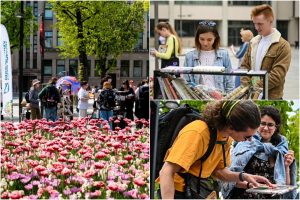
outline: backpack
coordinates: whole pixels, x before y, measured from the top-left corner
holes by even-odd
[[[26,92],[25,97],[26,103],[30,103],[29,94],[30,90]]]
[[[149,86],[142,86],[139,88],[138,95],[138,100],[142,101],[145,100],[149,101]]]
[[[113,90],[103,90],[100,94],[97,100],[97,101],[100,106],[100,110],[111,110],[116,106],[115,99],[115,94]]]
[[[58,100],[60,97],[58,96],[58,92],[56,88],[54,87],[56,86],[47,86],[46,91],[46,93],[43,99],[44,99],[45,105],[47,107],[53,107],[57,106]]]
[[[159,119],[158,131],[157,138],[158,136],[157,145],[156,154],[155,171],[155,178],[159,177],[159,172],[164,164],[164,160],[167,150],[171,147],[177,136],[183,127],[192,122],[201,118],[200,113],[191,108],[188,104],[186,104],[178,108],[174,109],[166,114],[162,115]],[[215,128],[209,127],[211,135],[208,148],[204,155],[200,158],[201,164],[208,158],[212,151],[215,145],[217,138],[217,132]]]

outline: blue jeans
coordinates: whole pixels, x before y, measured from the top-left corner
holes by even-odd
[[[109,122],[109,120],[109,118],[113,116],[113,111],[112,110],[106,111],[108,110],[100,110],[99,114],[99,118],[102,118],[103,120],[107,120],[109,123],[111,128],[112,130],[112,122]]]
[[[43,107],[45,108],[44,111],[43,117],[47,119],[47,121],[52,120],[54,123],[57,119],[57,107],[47,107],[49,108]]]

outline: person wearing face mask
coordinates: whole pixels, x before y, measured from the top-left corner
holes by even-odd
[[[157,181],[160,185],[160,191],[162,199],[186,199],[185,188],[187,184],[180,174],[187,173],[195,180],[202,179],[206,179],[211,176],[220,180],[224,181],[242,183],[250,183],[254,186],[258,186],[260,182],[265,183],[272,186],[270,182],[264,177],[241,172],[233,172],[228,169],[230,165],[230,148],[232,140],[241,141],[249,140],[255,134],[260,123],[260,115],[259,110],[256,104],[249,100],[242,100],[240,101],[217,101],[208,103],[202,114],[202,119],[196,120],[188,124],[180,131],[173,144],[166,154],[163,167],[160,171],[160,175]],[[217,140],[212,151],[206,160],[202,163],[198,160],[205,154],[211,135],[209,126],[215,128],[217,132]],[[194,190],[192,198],[198,198]]]
[[[258,35],[251,40],[249,46],[248,50],[244,56],[241,68],[258,71],[259,70],[265,70],[269,73],[268,80],[268,95],[269,99],[282,99],[283,95],[284,85],[285,81],[285,77],[289,68],[291,61],[291,51],[290,44],[286,40],[281,37],[281,33],[275,28],[273,28],[274,15],[271,6],[265,4],[257,6],[252,9],[251,16],[254,26],[258,33]],[[249,78],[242,78],[240,82],[245,85],[249,84],[250,80]],[[264,86],[263,85],[263,81],[259,80],[256,84],[260,87]]]
[[[196,49],[186,54],[185,58],[184,67],[207,66],[221,66],[225,67],[225,72],[228,73],[232,72],[231,65],[231,60],[230,62],[228,51],[220,48],[220,37],[216,27],[216,23],[212,21],[201,21],[197,29],[195,39],[195,43]],[[231,92],[234,88],[234,82],[232,77],[228,76],[222,76],[204,75],[195,74],[191,75],[185,75],[185,79],[189,82],[196,84],[203,84],[208,86],[212,88],[216,88],[222,91],[227,93]]]
[[[158,51],[154,49],[150,51],[151,55],[161,59],[161,68],[164,68],[168,66],[179,66],[179,59],[178,57],[181,52],[182,49],[180,40],[176,32],[171,25],[167,22],[161,22],[156,25],[155,31],[161,36],[165,38],[166,38],[166,51],[164,52],[158,52]]]
[[[243,142],[239,142],[233,150],[231,156],[232,163],[229,169],[233,171],[242,170],[246,173],[264,176],[272,183],[280,185],[296,185],[296,165],[293,151],[288,149],[288,144],[286,138],[280,134],[281,119],[279,110],[272,106],[266,106],[261,108],[261,121],[258,129],[258,133],[255,134],[252,141]],[[244,192],[247,188],[254,187],[250,182],[249,184],[243,183],[224,183],[222,189],[223,196],[226,198],[235,199],[276,199],[281,198],[277,195],[274,195],[251,193]],[[294,192],[284,194],[283,198],[288,199],[295,199],[296,193]]]

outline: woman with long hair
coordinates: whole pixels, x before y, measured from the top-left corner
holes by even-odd
[[[292,150],[288,150],[288,144],[286,138],[280,134],[280,128],[282,123],[280,113],[278,109],[272,106],[265,106],[261,108],[261,118],[260,125],[258,129],[258,133],[255,134],[252,141],[244,142],[239,142],[233,150],[231,156],[232,163],[229,169],[233,171],[241,170],[248,174],[259,175],[266,177],[271,183],[281,185],[296,185],[296,168],[294,160],[294,153]],[[231,183],[224,183],[222,191],[225,198],[236,199],[277,199],[281,197],[279,195],[250,193],[246,192],[246,189],[253,187],[252,183],[246,183],[244,182],[235,184]],[[295,195],[293,192],[287,193],[282,196],[285,199],[295,198]]]
[[[186,54],[184,66],[186,67],[205,66],[221,66],[225,67],[225,72],[230,74],[231,70],[231,63],[228,52],[227,50],[220,48],[220,37],[218,31],[216,27],[216,23],[212,21],[201,21],[197,29],[195,37],[195,43],[196,49]],[[217,88],[223,92],[230,93],[234,88],[234,84],[232,76],[208,75],[202,75],[196,74],[194,75],[186,75],[185,77],[188,82],[192,82],[194,84],[203,84],[213,88]]]
[[[165,38],[166,38],[166,52],[162,53],[161,53],[154,49],[150,51],[150,54],[156,57],[161,58],[161,68],[164,68],[168,66],[179,66],[179,60],[178,56],[181,54],[182,46],[181,48],[181,43],[177,33],[176,32],[171,25],[167,22],[160,22],[155,26],[155,31],[161,36]]]

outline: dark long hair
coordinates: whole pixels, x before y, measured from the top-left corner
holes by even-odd
[[[254,129],[258,128],[261,120],[258,106],[251,100],[242,100],[237,102],[235,101],[219,101],[208,103],[205,108],[203,112],[203,118],[205,122],[209,125],[218,129],[218,130],[222,130],[225,128],[230,128],[236,131],[245,131],[249,128]]]
[[[270,117],[275,121],[276,125],[276,129],[274,133],[271,138],[270,142],[275,146],[277,146],[281,141],[280,129],[281,127],[281,118],[280,113],[278,109],[272,106],[265,106],[260,109],[261,114],[261,117],[267,116],[266,115]]]
[[[209,23],[209,21],[201,21],[205,23],[201,24],[199,24],[199,25],[196,32],[195,41],[195,45],[200,52],[201,49],[201,45],[199,41],[199,38],[200,34],[211,32],[215,36],[215,40],[213,44],[213,49],[216,50],[220,47],[220,37],[218,32],[216,28],[216,23],[214,26],[208,25]]]

